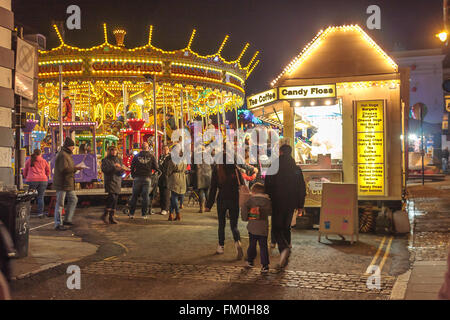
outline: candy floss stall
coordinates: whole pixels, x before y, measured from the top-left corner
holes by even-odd
[[[409,70],[399,70],[398,66],[369,36],[360,26],[354,25],[328,28],[317,35],[271,84],[272,89],[247,97],[248,108],[263,121],[278,122],[282,127],[283,139],[293,147],[296,161],[302,169],[307,187],[306,207],[315,208],[322,206],[322,183],[332,182],[358,185],[355,189],[359,205],[394,208],[400,208],[405,185],[406,162],[404,137],[405,133],[405,106],[409,106],[408,95]]]

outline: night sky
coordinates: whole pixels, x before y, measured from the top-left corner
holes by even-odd
[[[238,56],[246,42],[251,43],[241,63],[245,66],[256,50],[260,50],[260,62],[247,82],[246,91],[250,94],[268,89],[271,82],[292,59],[319,31],[330,25],[359,24],[386,50],[436,48],[442,44],[433,36],[442,29],[442,0],[299,0],[293,1],[277,0],[108,0],[12,0],[16,22],[29,27],[27,32],[40,33],[47,36],[47,49],[57,46],[58,42],[51,26],[54,20],[67,20],[66,8],[73,3],[81,7],[81,30],[65,31],[66,43],[82,47],[89,47],[103,42],[102,22],[107,22],[110,31],[109,38],[113,44],[112,28],[119,26],[128,31],[124,43],[128,48],[148,43],[148,25],[154,25],[152,44],[166,50],[180,49],[186,46],[193,28],[197,29],[196,36],[191,48],[201,54],[210,54],[216,52],[225,36],[229,34],[230,38],[222,53],[225,58],[232,60]],[[373,4],[379,5],[381,9],[381,30],[366,30],[366,21],[369,16],[366,12],[367,7]]]

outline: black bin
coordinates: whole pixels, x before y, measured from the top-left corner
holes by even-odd
[[[31,204],[30,203],[37,195],[37,191],[19,192],[16,191],[12,192],[0,192],[0,219],[8,230],[13,240],[15,248],[17,252],[17,258],[26,257],[28,254],[29,232],[30,224],[29,224]]]

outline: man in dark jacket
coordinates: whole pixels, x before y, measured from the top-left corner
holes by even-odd
[[[106,157],[102,160],[101,168],[104,175],[104,182],[105,192],[108,193],[106,203],[106,207],[104,213],[101,218],[105,223],[117,224],[117,222],[114,218],[114,216],[116,209],[119,195],[121,192],[122,175],[125,170],[121,159],[117,156],[118,152],[116,146],[110,146],[108,149],[108,153]],[[107,220],[109,215],[109,221]]]
[[[171,159],[169,147],[166,144],[162,149],[162,153],[160,156],[158,164],[161,172],[161,175],[158,181],[158,185],[160,194],[160,198],[161,214],[166,215],[170,208],[170,191],[168,188],[168,181],[167,170]]]
[[[278,245],[278,248],[281,255],[279,267],[282,268],[287,265],[290,252],[289,244],[290,240],[290,227],[295,209],[303,209],[306,193],[305,183],[302,172],[295,162],[291,155],[293,149],[288,145],[284,145],[280,147],[279,166],[278,172],[274,175],[267,175],[265,179],[265,190],[272,201],[272,223],[273,235]]]
[[[132,196],[130,202],[130,218],[133,220],[137,202],[139,195],[143,196],[142,197],[142,216],[147,220],[147,216],[149,204],[149,195],[152,171],[153,170],[158,170],[158,166],[155,157],[150,153],[149,148],[149,144],[145,141],[142,145],[142,151],[134,156],[132,161],[131,168],[131,174],[134,179],[133,184],[132,192]]]
[[[75,145],[73,140],[71,138],[67,137],[64,142],[63,146],[56,156],[54,170],[53,186],[56,191],[56,201],[54,217],[55,225],[55,230],[67,230],[61,223],[61,208],[63,208],[66,195],[68,200],[66,213],[63,225],[73,225],[72,220],[76,207],[78,199],[75,193],[75,184],[74,175],[76,171],[83,169],[83,166],[75,166],[72,156]]]

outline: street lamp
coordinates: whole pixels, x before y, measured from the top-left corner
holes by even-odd
[[[437,39],[438,37],[440,41],[444,43],[448,40],[448,35],[447,31],[443,31],[437,34],[436,35]]]

